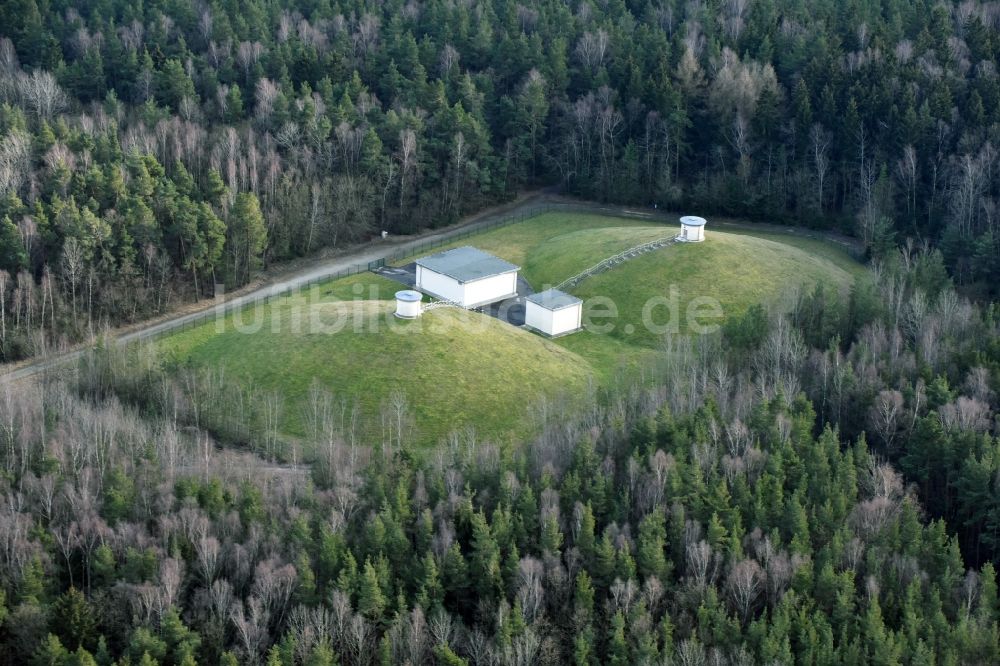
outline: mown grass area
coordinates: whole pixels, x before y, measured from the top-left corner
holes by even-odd
[[[584,299],[587,330],[551,341],[482,315],[444,308],[433,310],[416,322],[402,322],[391,317],[393,295],[399,284],[370,273],[321,284],[303,294],[275,299],[258,310],[227,318],[221,330],[215,322],[165,338],[160,346],[178,362],[224,366],[227,378],[282,393],[285,405],[284,424],[288,434],[303,435],[303,415],[309,389],[314,381],[341,397],[357,401],[371,422],[396,391],[405,395],[414,418],[420,444],[433,445],[449,432],[472,425],[485,437],[515,441],[531,435],[532,421],[525,416],[540,396],[554,398],[584,394],[590,384],[609,386],[623,376],[635,376],[655,368],[661,353],[662,329],[650,330],[643,319],[662,327],[675,320],[677,333],[691,333],[688,306],[698,297],[717,304],[724,318],[699,317],[699,324],[717,324],[756,303],[774,301],[800,287],[810,288],[816,283],[844,290],[865,270],[837,245],[802,236],[742,229],[712,230],[710,221],[706,243],[673,245],[631,260],[582,282],[572,292]],[[649,221],[573,213],[551,213],[459,241],[450,246],[473,245],[522,266],[522,274],[537,290],[557,283],[624,249],[675,233],[675,227]],[[610,307],[618,314],[606,317]]]
[[[303,299],[276,299],[251,330],[246,330],[248,319],[227,318],[220,333],[215,322],[170,337],[160,342],[164,354],[184,363],[224,366],[227,379],[282,394],[284,403],[283,424],[287,434],[305,436],[304,415],[310,388],[314,381],[349,403],[356,399],[371,428],[376,428],[377,416],[396,392],[404,396],[415,427],[415,442],[432,445],[453,430],[472,426],[483,436],[494,439],[520,439],[530,434],[534,423],[526,415],[538,398],[571,399],[584,391],[593,373],[588,362],[574,353],[540,337],[478,314],[449,308],[435,309],[414,322],[395,319],[393,302],[365,301],[302,303]]]
[[[759,303],[770,303],[793,296],[800,288],[811,288],[817,283],[839,290],[847,289],[857,275],[848,262],[858,265],[846,255],[825,247],[823,252],[808,251],[803,247],[822,242],[794,237],[794,244],[749,235],[715,231],[708,233],[704,243],[673,245],[628,261],[612,270],[585,280],[573,290],[595,312],[606,312],[605,302],[617,309],[618,317],[594,318],[597,322],[610,328],[604,336],[642,347],[657,348],[665,332],[695,334],[709,327],[721,325],[727,317],[741,314],[750,306]]]
[[[811,287],[818,282],[840,290],[866,272],[840,245],[798,234],[792,227],[788,233],[763,229],[725,227],[725,231],[712,229],[710,221],[705,243],[678,244],[632,259],[605,273],[586,279],[571,291],[585,301],[585,322],[589,319],[593,327],[555,341],[589,360],[601,379],[608,382],[622,371],[646,369],[653,362],[665,329],[691,334],[690,318],[704,325],[721,324],[726,317],[739,314],[752,304],[774,302],[802,287]],[[678,233],[677,227],[641,219],[561,212],[544,214],[518,224],[503,227],[445,246],[473,245],[522,266],[521,275],[537,290],[552,286],[625,249]],[[688,307],[695,297],[717,303],[724,317],[688,317]],[[714,310],[707,305],[691,314],[711,314]],[[618,315],[610,318],[608,298]],[[648,316],[644,318],[643,309],[648,306]],[[675,307],[671,294],[677,292]]]
[[[484,232],[408,258],[396,263],[405,264],[417,257],[435,253],[455,247],[471,245],[521,266],[521,275],[539,290],[546,284],[556,284],[613,254],[635,245],[634,238],[645,238],[652,235],[648,240],[674,233],[674,229],[663,225],[650,225],[649,221],[617,218],[593,214],[559,212],[543,214],[522,222]]]

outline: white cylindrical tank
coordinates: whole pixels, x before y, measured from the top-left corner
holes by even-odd
[[[689,242],[700,242],[704,240],[704,228],[707,222],[704,218],[693,216],[687,216],[680,218],[682,227],[680,239]]]
[[[396,303],[395,317],[407,319],[412,319],[420,316],[422,311],[421,303],[422,297],[422,293],[412,290],[402,290],[395,293]]]

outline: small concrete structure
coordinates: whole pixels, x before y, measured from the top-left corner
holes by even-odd
[[[402,290],[395,293],[396,303],[395,317],[406,319],[414,319],[420,316],[422,312],[422,293],[412,290]]]
[[[464,308],[474,308],[504,300],[517,295],[517,274],[519,267],[471,246],[464,246],[415,260],[416,270],[415,288],[429,295],[452,302]]]
[[[564,292],[554,289],[550,289],[542,292],[530,295],[526,298],[525,321],[525,326],[550,337],[565,335],[579,330],[582,326],[582,300]]]
[[[682,230],[679,239],[685,242],[700,242],[704,241],[704,228],[707,222],[704,218],[693,216],[685,216],[680,219]]]

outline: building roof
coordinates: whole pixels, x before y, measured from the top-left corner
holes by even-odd
[[[395,293],[395,298],[400,301],[409,302],[416,302],[421,300],[423,295],[420,292],[412,290],[402,290]]]
[[[548,310],[558,310],[578,304],[582,303],[581,299],[556,289],[550,289],[545,291],[527,296],[527,300]]]
[[[418,259],[414,262],[420,266],[437,273],[443,274],[460,282],[470,282],[519,270],[518,266],[470,246],[463,246]]]
[[[681,225],[690,226],[705,226],[706,222],[704,218],[693,216],[686,216],[680,218]]]

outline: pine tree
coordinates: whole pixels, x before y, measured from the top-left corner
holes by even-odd
[[[797,130],[803,137],[808,133],[813,121],[813,115],[809,90],[804,78],[800,78],[796,84],[793,92],[792,101],[792,110],[797,126]]]
[[[438,606],[443,602],[443,590],[437,567],[436,562],[432,553],[429,550],[421,561],[422,569],[419,581],[419,587],[417,598],[418,603],[424,608],[429,610]]]
[[[358,581],[357,595],[358,599],[357,603],[358,611],[371,620],[376,621],[381,619],[386,603],[375,568],[370,560],[366,560],[362,573]]]
[[[0,270],[4,270],[13,275],[17,274],[21,270],[27,267],[28,259],[19,231],[7,215],[0,219]]]
[[[501,563],[499,549],[492,535],[485,516],[481,511],[472,515],[472,542],[471,571],[477,592],[481,599],[489,600],[496,599],[502,590]]]
[[[237,285],[245,284],[262,265],[262,257],[267,241],[267,229],[257,196],[252,193],[239,193],[236,197],[228,218],[229,234],[227,244],[230,249],[230,262],[232,278]]]
[[[96,626],[94,612],[83,594],[75,588],[71,587],[68,591],[59,597],[53,606],[53,628],[58,632],[63,644],[74,650],[81,646],[91,646],[95,637],[94,633]]]
[[[644,577],[654,576],[662,581],[666,580],[669,573],[670,565],[666,559],[665,548],[666,528],[664,515],[662,511],[653,511],[642,519],[639,528],[639,534],[637,550],[637,559],[640,575]]]
[[[582,507],[580,525],[575,544],[577,548],[587,564],[592,564],[595,553],[595,520],[592,508],[589,501]]]
[[[611,584],[615,570],[616,553],[609,536],[606,532],[598,544],[595,555],[593,569],[594,580],[598,587],[605,589]]]
[[[611,619],[607,651],[607,663],[610,666],[625,666],[630,663],[628,646],[625,636],[625,619],[621,611],[617,611]]]
[[[551,514],[544,519],[540,546],[544,553],[550,553],[557,556],[559,555],[563,539],[563,535],[555,515]]]
[[[321,640],[312,650],[308,658],[304,663],[304,666],[335,666],[338,662],[332,649],[326,640]]]
[[[573,640],[573,662],[574,666],[591,666],[595,663],[594,654],[593,638],[590,630],[575,633]]]
[[[50,633],[36,651],[33,658],[33,663],[37,666],[63,666],[69,659],[69,653],[56,636]]]

